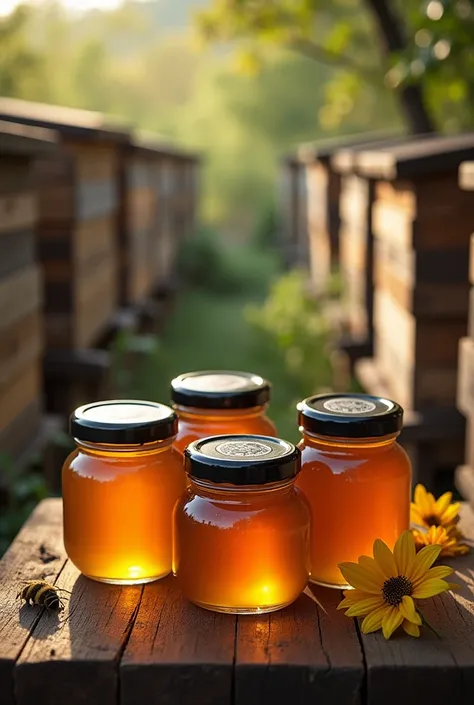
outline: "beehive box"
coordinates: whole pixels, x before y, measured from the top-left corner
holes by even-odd
[[[373,133],[369,134],[322,140],[301,146],[298,153],[300,162],[304,165],[306,190],[307,231],[310,269],[314,290],[319,295],[325,295],[328,290],[331,273],[339,269],[340,261],[341,192],[341,174],[334,167],[332,159],[335,154],[344,149],[386,137],[386,135]],[[359,210],[363,205],[364,195],[359,193],[353,194],[359,203]]]
[[[420,412],[421,418],[435,409],[443,410],[451,416],[455,413],[457,381],[457,352],[459,340],[467,331],[469,290],[468,277],[469,238],[474,228],[473,195],[459,188],[457,172],[460,162],[474,153],[474,134],[446,137],[433,137],[376,151],[361,152],[358,159],[360,173],[376,181],[372,216],[375,241],[374,355],[372,363],[387,393],[408,409]],[[455,466],[462,449],[462,418],[456,426],[458,439],[452,449],[451,464]],[[358,368],[363,384],[367,367],[365,362]]]
[[[8,99],[0,99],[0,116],[18,123],[56,129],[60,136],[61,148],[56,158],[40,160],[36,169],[39,215],[37,231],[39,256],[43,271],[45,286],[46,342],[48,349],[82,349],[96,345],[110,324],[118,302],[118,254],[116,241],[117,213],[119,202],[118,178],[119,146],[128,140],[128,132],[122,127],[113,127],[99,114]]]
[[[283,158],[281,163],[279,193],[278,197],[281,222],[280,238],[284,261],[288,267],[294,267],[309,268],[308,222],[307,209],[307,195],[306,172],[304,164],[299,158],[298,154],[288,154]]]
[[[41,367],[44,343],[42,300],[43,296],[42,276],[36,259],[35,232],[38,215],[38,205],[33,182],[34,160],[52,154],[56,148],[56,139],[53,132],[42,129],[25,127],[2,121],[0,125],[0,452],[16,459],[40,431],[42,404],[42,382]]]
[[[466,437],[465,464],[459,467],[456,472],[456,484],[460,492],[474,506],[474,285],[474,245],[474,235],[471,235],[469,265],[469,278],[471,286],[469,297],[469,312],[468,335],[460,340],[459,351],[459,363],[457,401],[458,409],[466,416]],[[460,166],[459,182],[462,189],[471,192],[474,202],[474,162],[466,162]]]

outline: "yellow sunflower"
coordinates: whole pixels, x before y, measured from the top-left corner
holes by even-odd
[[[374,542],[373,557],[361,556],[357,563],[341,563],[339,567],[346,581],[356,589],[344,591],[344,598],[337,608],[346,610],[346,617],[364,617],[361,628],[364,635],[380,629],[387,640],[400,625],[410,636],[419,637],[422,620],[421,614],[417,610],[414,600],[432,597],[456,587],[443,579],[453,574],[453,569],[445,566],[431,567],[440,554],[442,547],[438,545],[426,546],[416,553],[414,537],[410,531],[405,531],[396,542],[393,553],[384,542],[378,539]]]
[[[464,536],[453,526],[447,529],[441,526],[431,526],[427,531],[412,529],[415,542],[416,549],[419,550],[426,546],[437,544],[441,546],[440,556],[455,556],[464,555],[468,553],[470,549],[463,541]]]
[[[460,502],[456,502],[452,503],[452,492],[447,492],[436,500],[433,494],[427,491],[423,485],[419,484],[415,487],[414,496],[414,502],[411,503],[410,519],[412,524],[420,527],[429,528],[432,526],[441,526],[447,528],[456,524],[459,519]]]

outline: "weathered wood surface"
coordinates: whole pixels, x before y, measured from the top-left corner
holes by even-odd
[[[311,705],[398,705],[401,698],[405,705],[471,704],[474,685],[474,554],[453,561],[461,591],[428,602],[423,611],[442,635],[439,640],[426,629],[418,641],[399,634],[386,643],[380,635],[361,636],[356,623],[335,610],[341,593],[310,587],[293,606],[277,613],[252,617],[223,616],[202,610],[185,601],[171,577],[149,585],[123,588],[99,584],[82,577],[66,557],[61,538],[61,500],[47,500],[41,503],[0,564],[0,676],[2,705],[145,705]],[[66,611],[58,617],[34,607],[21,607],[15,598],[20,580],[43,577],[72,593],[66,596]],[[466,506],[463,511],[461,528],[474,540],[474,512]]]

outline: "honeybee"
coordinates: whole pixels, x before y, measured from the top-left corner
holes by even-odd
[[[56,587],[43,580],[34,580],[26,581],[25,584],[17,594],[17,599],[20,598],[30,605],[36,605],[44,607],[49,610],[58,612],[64,609],[64,605],[61,598],[58,593],[67,591]]]

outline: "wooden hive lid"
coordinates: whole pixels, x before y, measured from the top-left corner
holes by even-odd
[[[31,157],[41,154],[53,152],[57,147],[58,141],[58,134],[54,131],[43,128],[26,126],[11,122],[0,120],[0,155],[4,154]]]
[[[31,126],[53,129],[57,130],[62,136],[77,139],[100,140],[119,142],[126,142],[129,138],[130,128],[116,118],[109,117],[101,113],[72,108],[25,101],[11,98],[0,98],[0,119]]]
[[[332,169],[338,173],[358,173],[358,161],[361,153],[369,151],[389,148],[407,144],[417,139],[426,139],[433,135],[416,135],[398,134],[391,137],[373,140],[369,140],[338,149],[332,156],[330,160]]]
[[[372,133],[363,133],[319,140],[310,143],[302,144],[297,151],[297,157],[298,161],[308,164],[320,161],[329,163],[332,157],[336,152],[347,148],[349,149],[359,145],[364,145],[368,143],[381,142],[388,139],[393,138],[393,133],[383,132],[374,132]]]
[[[459,171],[459,183],[461,188],[465,190],[474,190],[474,161],[469,161],[461,164]]]
[[[451,136],[440,136],[424,137],[381,149],[363,151],[357,154],[357,164],[358,172],[368,177],[386,180],[391,180],[421,177],[427,174],[447,172],[457,170],[461,162],[470,158],[474,158],[474,132]]]

